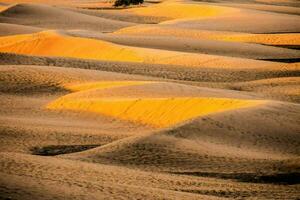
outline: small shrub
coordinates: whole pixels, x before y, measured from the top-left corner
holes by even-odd
[[[133,5],[141,4],[145,1],[143,0],[116,0],[114,4],[115,7],[120,6],[128,6],[132,4]]]

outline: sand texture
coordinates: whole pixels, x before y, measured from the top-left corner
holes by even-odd
[[[147,199],[151,200],[246,199],[285,199],[296,200],[300,198],[300,12],[300,3],[296,0],[224,0],[204,1],[177,0],[147,1],[141,5],[118,8],[112,7],[113,1],[61,0],[0,0],[0,200],[38,200]]]

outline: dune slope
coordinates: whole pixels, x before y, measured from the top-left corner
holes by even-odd
[[[66,9],[44,4],[28,4],[25,3],[13,5],[4,10],[0,14],[0,22],[5,23],[10,23],[24,25],[33,26],[42,28],[53,29],[81,29],[99,31],[110,31],[132,25],[132,23],[118,21],[116,20],[111,20],[93,16],[83,14],[71,11]]]
[[[164,50],[130,47],[122,45],[118,45],[108,42],[90,39],[66,36],[50,31],[33,34],[29,34],[9,36],[0,38],[0,52],[14,53],[40,56],[46,56],[69,57],[87,59],[132,62],[175,65],[190,67],[241,68],[255,68],[275,66],[279,66],[277,63],[247,59],[202,54],[186,53],[175,51],[168,51]]]
[[[140,5],[113,7],[113,1],[59,0],[0,0],[0,200],[71,200],[134,199],[138,200],[248,199],[299,199],[300,195],[300,40],[299,8],[300,4],[297,0],[216,0],[210,1],[194,0],[162,0],[146,1]]]

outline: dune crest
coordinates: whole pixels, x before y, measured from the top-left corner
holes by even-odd
[[[86,83],[82,85],[69,86],[67,88],[77,92],[64,96],[47,105],[47,109],[56,110],[64,110],[85,111],[98,113],[120,119],[161,128],[171,126],[176,124],[199,116],[236,109],[259,105],[266,101],[217,98],[182,97],[162,98],[119,98],[113,97],[93,98],[87,97],[88,92],[90,96],[94,91],[115,87],[120,87],[133,85],[148,84],[152,82],[98,82],[94,83]]]
[[[144,35],[159,36],[166,36],[171,35],[177,37],[199,39],[219,40],[223,41],[238,42],[255,43],[273,45],[300,45],[300,33],[289,33],[267,34],[256,34],[222,31],[218,31],[198,30],[183,28],[178,28],[175,26],[150,25],[138,25],[136,26],[123,28],[114,32],[113,34],[129,35],[138,36]]]
[[[61,98],[47,106],[48,109],[63,110],[85,111],[94,112],[124,120],[130,121],[161,128],[171,126],[184,121],[197,117],[219,112],[249,107],[252,106],[256,106],[262,103],[262,101],[228,99],[210,98],[175,98],[169,98],[137,99],[75,99]]]
[[[152,83],[154,82],[144,81],[119,81],[121,82],[115,81],[100,81],[98,82],[92,82],[77,84],[69,84],[64,86],[65,88],[75,92],[83,91],[87,90],[98,89],[105,89],[114,87],[118,87],[136,85],[140,85]]]
[[[28,34],[0,37],[0,52],[23,54],[29,55],[42,56],[65,57],[87,59],[127,62],[149,63],[156,64],[177,65],[179,66],[190,67],[237,68],[256,68],[272,66],[278,66],[278,63],[248,59],[203,54],[191,53],[187,53],[175,51],[152,49],[136,47],[131,47],[123,45],[119,45],[99,40],[76,37],[66,36],[53,31],[45,31],[33,34]]]
[[[0,200],[85,200],[120,199],[129,200],[270,199],[299,199],[300,193],[300,0],[146,0],[140,4],[133,0],[121,0],[122,6],[114,6],[115,1],[99,0],[0,0]]]

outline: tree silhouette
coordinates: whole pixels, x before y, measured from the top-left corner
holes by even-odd
[[[143,0],[116,0],[114,4],[114,6],[128,6],[132,4],[134,5],[141,4],[145,1]]]

